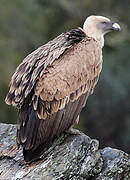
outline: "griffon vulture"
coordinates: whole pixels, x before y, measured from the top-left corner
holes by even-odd
[[[102,49],[104,45],[104,35],[113,30],[120,30],[120,26],[109,19],[101,16],[91,16],[86,19],[82,28],[73,29],[60,35],[39,48],[27,56],[17,68],[11,79],[10,90],[5,100],[7,104],[15,106],[19,109],[19,118],[17,128],[17,144],[22,145],[24,158],[27,163],[38,158],[47,146],[48,147],[51,143],[51,142],[63,132],[71,129],[74,124],[78,123],[79,115],[83,107],[85,106],[88,96],[93,93],[94,88],[98,80],[102,67]]]

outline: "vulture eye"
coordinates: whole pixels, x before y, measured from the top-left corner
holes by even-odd
[[[105,21],[103,21],[102,24],[106,25],[108,23]]]

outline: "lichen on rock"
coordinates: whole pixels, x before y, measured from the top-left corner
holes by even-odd
[[[124,152],[120,151],[121,150],[113,149],[108,147],[100,150],[98,141],[89,137],[82,133],[79,135],[74,135],[64,134],[56,140],[48,150],[44,153],[39,161],[34,162],[30,164],[26,164],[23,160],[22,149],[17,149],[15,141],[16,125],[4,124],[0,124],[0,180],[16,180],[21,179],[32,180],[36,179],[37,180],[57,180],[61,179],[66,180],[70,179],[75,180],[84,180],[88,179],[105,180],[130,180],[130,156]]]

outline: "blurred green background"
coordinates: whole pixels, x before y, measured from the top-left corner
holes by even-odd
[[[95,89],[94,94],[90,97],[84,110],[83,110],[80,118],[81,120],[77,127],[93,138],[100,139],[100,147],[109,146],[119,148],[130,153],[130,73],[130,0],[97,0],[30,0],[24,1],[22,0],[0,0],[0,122],[9,123],[17,123],[17,111],[13,108],[6,105],[4,101],[6,95],[9,89],[8,85],[12,75],[18,65],[23,59],[27,55],[37,48],[61,33],[78,26],[81,26],[88,15],[102,15],[111,18],[120,24],[122,29],[121,33],[113,33],[106,36],[105,41],[105,46],[103,50],[104,60],[103,69],[98,84]]]

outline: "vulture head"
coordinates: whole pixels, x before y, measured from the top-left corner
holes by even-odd
[[[119,24],[116,23],[105,17],[101,16],[89,16],[84,23],[83,28],[83,29],[87,36],[95,38],[96,40],[100,40],[100,42],[102,38],[102,46],[104,43],[104,35],[109,32],[112,31],[119,31],[120,29],[120,28]]]

